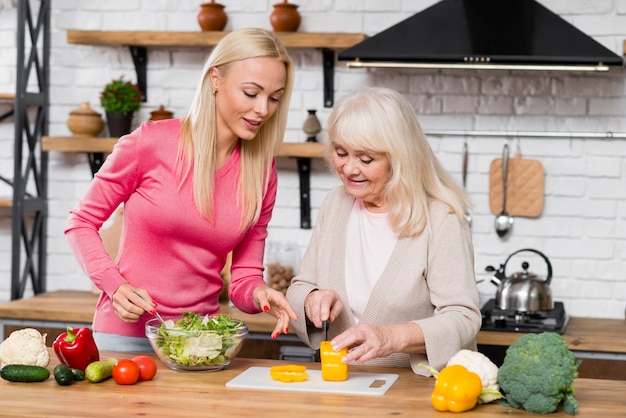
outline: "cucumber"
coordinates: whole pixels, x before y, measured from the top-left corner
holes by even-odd
[[[85,374],[82,370],[74,368],[70,368],[70,370],[73,376],[73,379],[77,381],[81,381],[85,379]]]
[[[85,370],[85,376],[89,381],[93,383],[97,383],[102,381],[111,377],[114,365],[117,363],[117,359],[113,358],[108,358],[108,359],[96,361],[89,364]]]
[[[13,364],[11,365],[7,365],[0,369],[0,377],[6,380],[14,382],[39,382],[47,380],[50,375],[50,371],[44,367],[31,365],[25,365]]]
[[[63,364],[59,364],[54,368],[53,373],[55,379],[58,384],[62,386],[67,386],[71,384],[74,379],[71,369],[67,365]]]

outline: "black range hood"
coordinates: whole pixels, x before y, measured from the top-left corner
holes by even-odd
[[[623,66],[623,59],[569,23],[534,0],[444,0],[358,44],[339,53],[337,59],[346,61],[349,68],[434,68],[534,70],[593,71],[608,71],[610,66]]]

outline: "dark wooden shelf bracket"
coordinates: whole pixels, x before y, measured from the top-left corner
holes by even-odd
[[[332,108],[334,104],[334,75],[335,55],[335,51],[327,48],[320,48],[323,56],[323,62],[324,106],[326,108]]]
[[[129,46],[132,57],[136,73],[137,79],[137,83],[139,88],[142,93],[142,101],[145,102],[147,101],[147,60],[148,62],[147,53],[147,47],[133,46]]]

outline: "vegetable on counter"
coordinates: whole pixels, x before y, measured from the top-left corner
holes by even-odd
[[[89,364],[99,360],[99,351],[93,337],[91,330],[88,328],[79,328],[75,329],[68,327],[66,332],[59,335],[53,343],[54,350],[60,362],[70,367],[84,371]]]
[[[320,354],[322,378],[326,381],[345,381],[348,377],[348,365],[341,361],[343,357],[347,354],[347,349],[343,349],[339,351],[333,351],[330,341],[322,341],[320,344]]]
[[[519,338],[507,348],[505,357],[498,373],[498,379],[500,387],[505,396],[505,401],[512,407],[536,413],[550,413],[556,411],[559,405],[563,402],[565,412],[574,416],[578,410],[578,403],[574,397],[574,388],[573,381],[578,375],[578,367],[580,363],[569,349],[565,340],[558,334],[554,332],[544,332],[537,334],[527,334]]]
[[[117,362],[116,358],[111,357],[104,360],[101,360],[90,363],[85,370],[85,376],[89,381],[93,383],[97,383],[112,377],[113,368]]]
[[[458,364],[467,368],[468,370],[477,374],[481,380],[482,384],[481,394],[479,396],[478,403],[488,403],[502,398],[503,396],[499,389],[498,378],[498,366],[494,363],[485,355],[477,351],[463,349],[458,352],[448,361],[447,366]]]
[[[138,382],[140,375],[140,371],[139,367],[136,363],[129,359],[122,359],[117,361],[113,368],[112,372],[112,376],[114,380],[117,384],[124,385],[132,385]]]
[[[73,382],[74,378],[71,368],[64,364],[61,363],[54,367],[53,374],[55,379],[57,383],[61,386],[68,386]]]
[[[283,366],[274,366],[270,368],[270,376],[275,380],[287,383],[294,382],[301,382],[307,380],[308,376],[306,370],[306,366],[300,365],[285,365]]]
[[[478,402],[482,389],[482,382],[479,376],[474,372],[470,371],[464,366],[457,364],[450,365],[445,367],[439,372],[429,366],[422,364],[418,365],[430,371],[436,379],[435,385],[431,397],[431,403],[436,410],[442,412],[461,412],[470,410],[474,408]]]
[[[50,375],[50,371],[45,367],[33,365],[14,364],[4,365],[0,371],[0,377],[11,382],[41,382],[47,380]]]
[[[12,332],[0,345],[0,366],[5,365],[27,365],[45,367],[49,364],[49,354],[46,345],[46,334],[42,334],[37,330],[33,328],[25,328]]]

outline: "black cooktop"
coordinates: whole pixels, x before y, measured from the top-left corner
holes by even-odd
[[[490,331],[499,331],[529,333],[536,333],[548,331],[556,332],[562,335],[569,321],[569,317],[566,313],[562,302],[554,302],[554,309],[545,311],[539,311],[531,313],[508,310],[503,310],[495,307],[495,299],[491,299],[481,308],[482,318],[482,323],[481,330]]]

